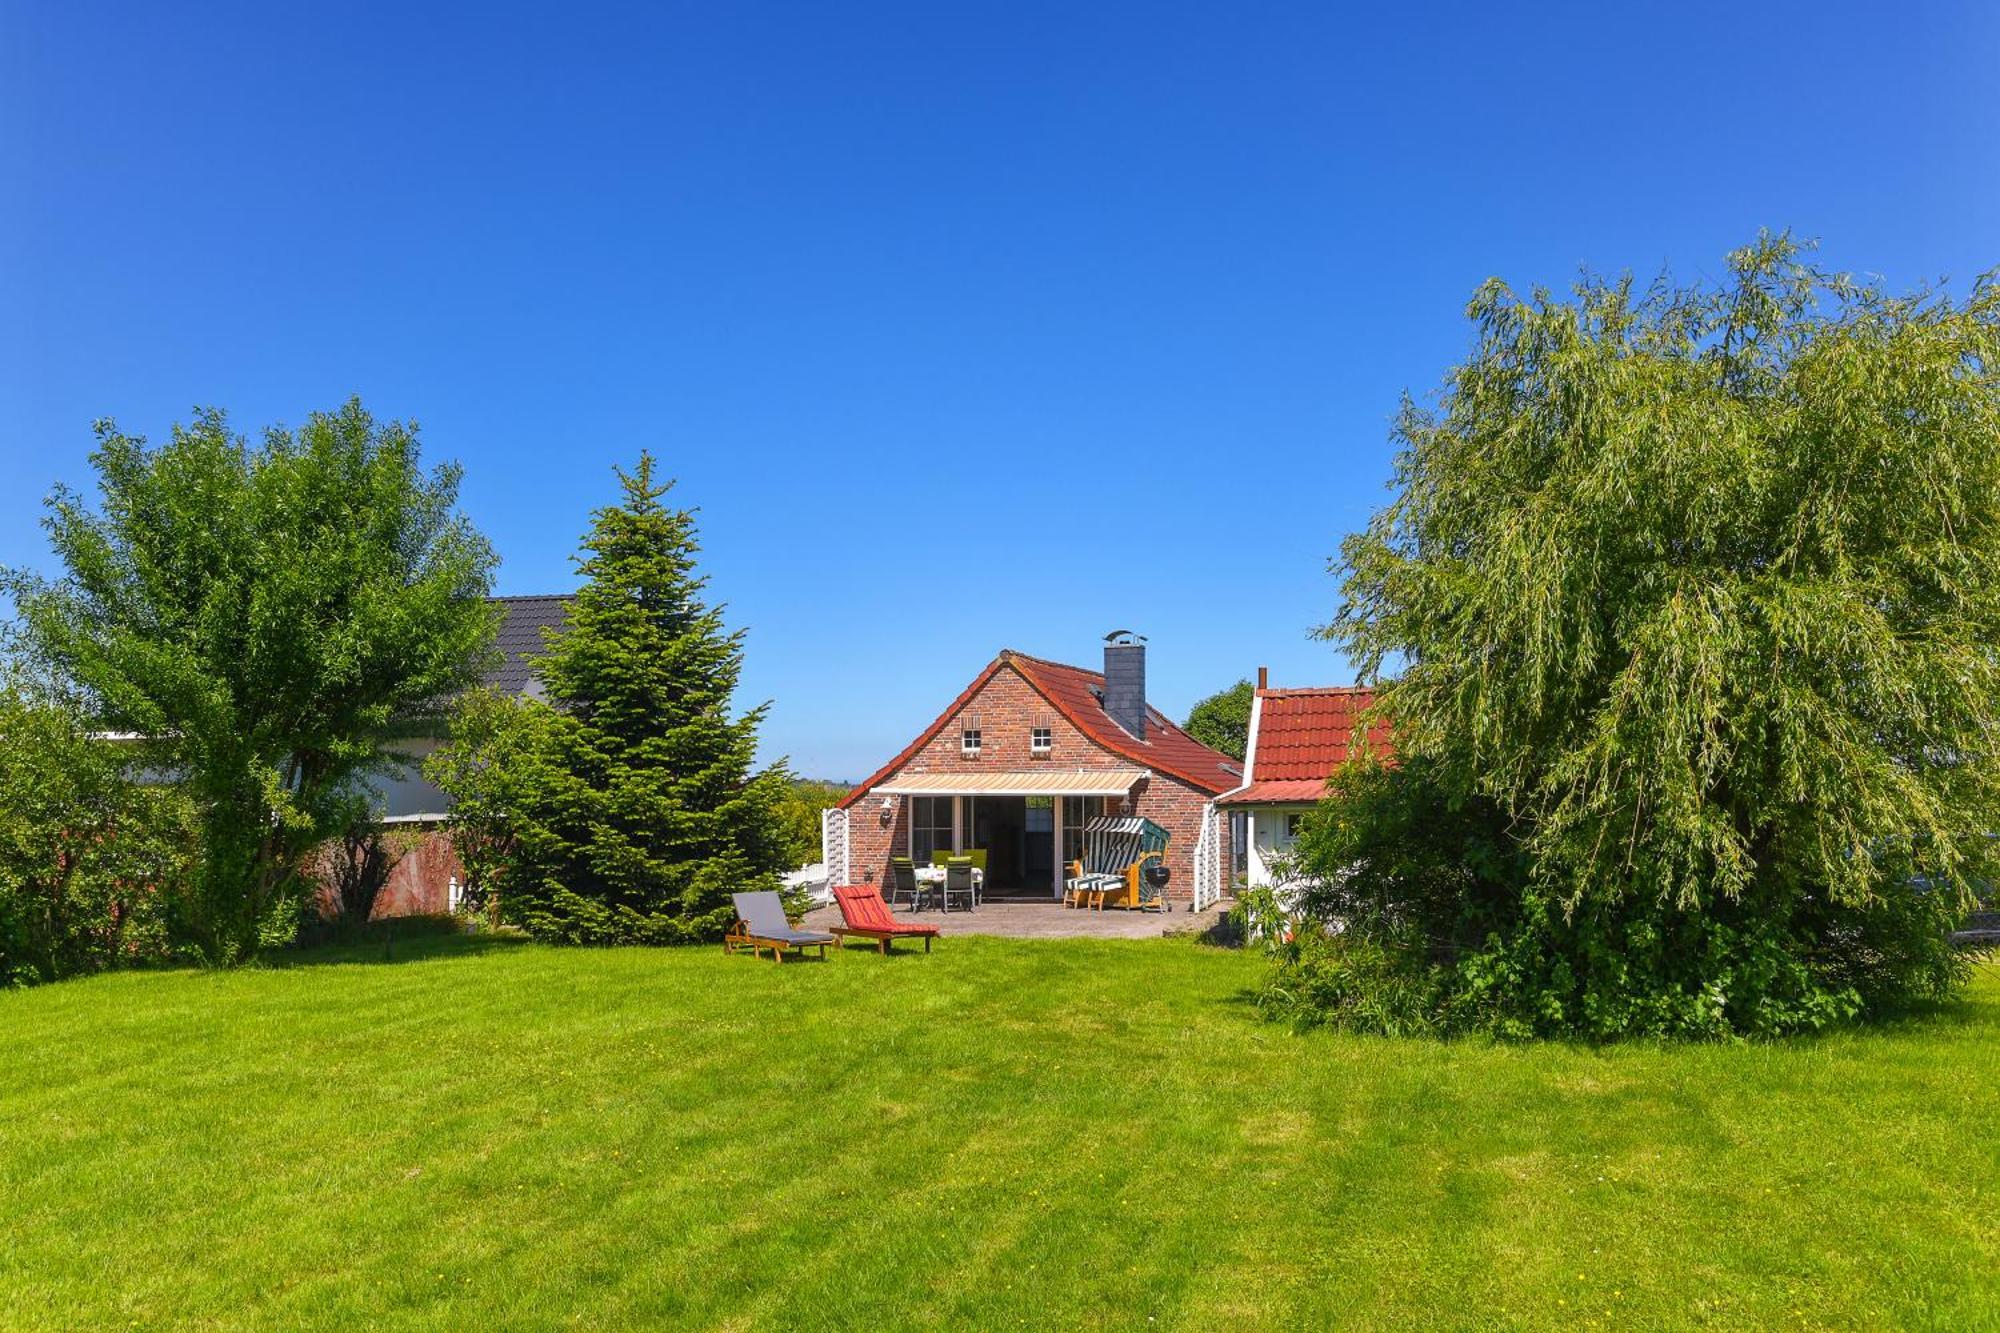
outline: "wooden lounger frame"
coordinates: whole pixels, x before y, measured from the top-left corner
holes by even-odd
[[[926,955],[930,952],[932,941],[937,938],[936,934],[926,933],[920,936],[911,932],[887,932],[844,926],[828,926],[828,932],[836,937],[839,949],[847,948],[847,938],[851,936],[875,942],[879,953],[886,955],[889,951],[889,946],[894,940],[922,938]]]
[[[818,948],[821,960],[825,957],[826,944],[822,942],[802,943],[750,934],[746,922],[739,919],[724,936],[725,953],[732,954],[744,948],[750,949],[755,957],[761,958],[763,948],[772,950],[774,960],[782,964],[787,948],[803,954],[805,949]]]

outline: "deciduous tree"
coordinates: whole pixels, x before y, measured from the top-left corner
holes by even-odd
[[[353,818],[358,780],[384,759],[377,739],[392,720],[445,698],[477,679],[494,630],[485,598],[494,561],[488,546],[455,507],[460,474],[454,465],[423,471],[414,426],[376,421],[355,401],[336,412],[312,415],[297,432],[273,428],[254,446],[231,433],[221,412],[204,411],[157,448],[101,422],[95,454],[100,503],[61,488],[49,499],[47,526],[66,575],[54,583],[16,579],[17,597],[35,651],[79,685],[101,727],[144,737],[155,761],[180,777],[200,820],[201,868],[178,925],[212,963],[230,963],[251,955],[277,910],[298,890],[302,854]]]
[[[1238,760],[1244,759],[1247,753],[1248,735],[1254,699],[1254,690],[1249,680],[1245,679],[1198,702],[1189,713],[1183,727],[1188,734],[1209,747]]]

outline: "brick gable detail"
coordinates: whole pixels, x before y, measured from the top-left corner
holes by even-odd
[[[894,796],[889,825],[882,824],[881,799],[872,795],[875,788],[913,775],[1048,772],[1053,776],[1078,771],[1147,769],[1143,762],[1105,748],[1070,721],[1004,656],[946,711],[930,736],[875,776],[847,800],[850,870],[857,881],[879,884],[886,882],[890,856],[911,854],[911,800]],[[1194,850],[1209,793],[1169,774],[1154,771],[1136,787],[1123,812],[1150,818],[1168,830],[1169,897],[1183,901],[1192,896]],[[962,731],[975,725],[981,733],[980,757],[969,760],[962,751]],[[1031,730],[1040,727],[1050,730],[1053,743],[1046,758],[1031,752]]]

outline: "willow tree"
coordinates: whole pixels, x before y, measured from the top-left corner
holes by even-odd
[[[1603,1033],[1791,1030],[1948,991],[1964,973],[1945,940],[1950,925],[1999,870],[2000,772],[1993,750],[2000,677],[2000,292],[1989,275],[1959,301],[1933,292],[1900,295],[1813,268],[1790,237],[1767,235],[1729,258],[1726,282],[1692,286],[1584,278],[1568,301],[1488,283],[1471,302],[1476,348],[1430,408],[1404,404],[1394,501],[1342,547],[1340,610],[1324,630],[1375,680],[1403,762],[1398,770],[1354,773],[1307,843],[1337,904],[1369,932],[1424,952],[1449,1010],[1517,1029]],[[1460,846],[1505,847],[1441,879],[1435,848],[1412,848],[1441,829]],[[1429,805],[1450,818],[1361,822],[1356,815]]]

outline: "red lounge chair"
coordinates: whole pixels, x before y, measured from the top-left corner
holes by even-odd
[[[845,949],[848,935],[874,941],[880,952],[886,954],[892,941],[904,937],[922,937],[927,954],[933,941],[940,933],[936,926],[899,921],[892,916],[876,888],[872,885],[836,886],[833,893],[842,913],[844,925],[830,928],[830,933],[837,937],[841,948]]]

